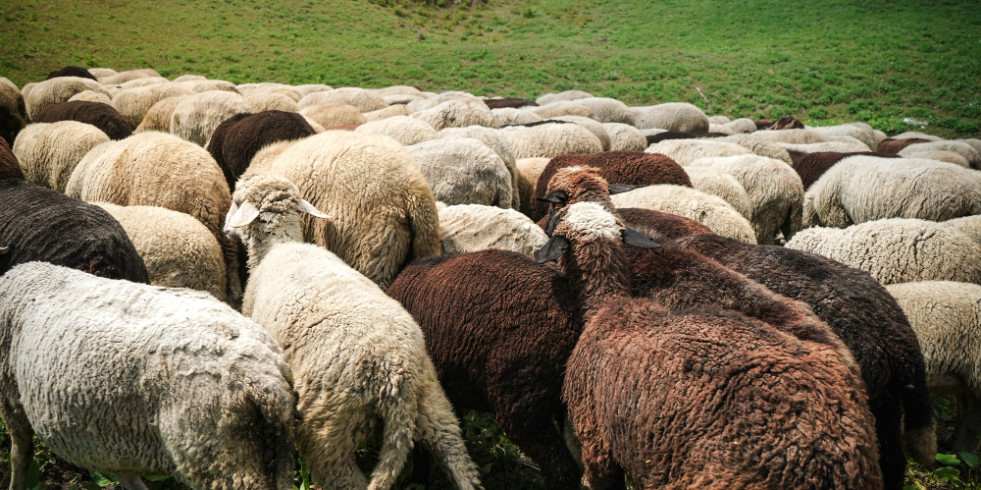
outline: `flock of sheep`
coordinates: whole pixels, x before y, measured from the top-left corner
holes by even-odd
[[[527,99],[481,98],[465,92],[429,93],[407,85],[376,89],[264,83],[238,85],[193,75],[167,80],[153,71],[67,68],[21,88],[0,77],[0,415],[12,437],[10,489],[25,489],[36,433],[53,452],[71,463],[114,475],[129,489],[145,488],[140,476],[167,474],[194,488],[292,488],[298,451],[319,486],[342,489],[392,489],[417,443],[416,466],[430,454],[458,489],[481,489],[480,473],[468,454],[457,417],[471,409],[487,412],[540,469],[548,489],[662,488],[901,488],[908,456],[928,465],[938,451],[930,393],[956,394],[958,417],[948,448],[976,451],[981,420],[981,140],[945,140],[919,133],[888,136],[862,123],[808,128],[792,117],[770,122],[710,117],[685,102],[636,107],[576,90]],[[356,451],[377,434],[380,450],[369,476],[358,469]]]

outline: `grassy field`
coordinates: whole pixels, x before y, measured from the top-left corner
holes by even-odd
[[[240,82],[271,81],[369,87],[408,83],[431,91],[464,90],[477,94],[534,98],[540,94],[575,88],[637,105],[687,100],[711,114],[771,118],[792,114],[814,125],[861,120],[889,133],[918,128],[946,137],[978,137],[981,133],[981,12],[976,2],[905,0],[887,3],[846,0],[804,3],[772,0],[748,0],[743,2],[602,0],[587,3],[558,0],[481,1],[445,6],[407,0],[314,1],[178,0],[165,2],[101,0],[47,1],[8,0],[0,4],[0,73],[20,85],[45,78],[47,72],[69,64],[124,69],[150,66],[169,78],[191,73]]]
[[[240,82],[270,81],[368,87],[408,84],[432,91],[463,90],[479,95],[534,98],[545,93],[576,88],[636,105],[688,101],[709,113],[733,117],[774,118],[792,114],[813,125],[862,120],[891,134],[913,129],[948,137],[981,137],[981,12],[976,1],[899,0],[892,2],[833,0],[806,3],[771,0],[728,2],[697,0],[599,0],[591,2],[528,0],[472,2],[388,0],[360,1],[209,0],[133,1],[109,0],[1,0],[0,5],[0,74],[22,86],[66,65],[126,69],[151,67],[170,79],[188,73]],[[472,415],[464,423],[469,445],[490,489],[540,488],[540,478],[493,424]],[[980,488],[981,474],[977,453],[944,456],[934,468],[909,470],[912,488]],[[39,449],[35,464],[38,489],[73,482],[79,488],[113,488],[111,479],[73,472]],[[5,486],[9,440],[0,433],[0,486]],[[155,482],[153,488],[175,488],[173,481]]]

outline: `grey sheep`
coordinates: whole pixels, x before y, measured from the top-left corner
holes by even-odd
[[[512,207],[514,183],[513,175],[498,155],[481,141],[471,138],[449,138],[428,141],[407,147],[406,150],[418,164],[432,191],[434,198],[447,204],[481,204],[508,208]]]
[[[439,220],[443,254],[453,254],[471,252],[493,248],[518,252],[531,255],[547,241],[544,231],[529,218],[516,210],[477,204],[466,204],[447,206],[438,204]]]
[[[294,468],[293,450],[295,411],[290,383],[291,374],[282,350],[263,328],[206,294],[184,289],[170,289],[96,277],[80,271],[41,262],[31,262],[15,267],[0,279],[0,414],[11,434],[12,490],[24,489],[33,454],[32,431],[56,454],[79,466],[114,474],[128,489],[146,489],[139,476],[169,474],[192,488],[291,490]]]

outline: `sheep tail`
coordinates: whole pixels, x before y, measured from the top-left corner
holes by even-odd
[[[427,185],[426,189],[415,189],[408,198],[407,209],[412,235],[411,249],[405,263],[417,258],[441,255],[441,242],[437,212],[434,199]]]
[[[287,442],[295,440],[295,429],[299,416],[296,407],[295,393],[290,390],[293,395],[285,399],[270,398],[269,390],[261,386],[252,386],[248,396],[252,405],[258,413],[258,433],[260,438],[263,461],[271,471],[272,483],[263,486],[280,490],[292,490],[295,467],[295,451],[291,443]]]
[[[368,490],[383,490],[392,488],[404,465],[413,447],[413,435],[416,429],[417,408],[411,386],[412,376],[396,376],[391,387],[393,392],[386,394],[379,405],[378,409],[383,420],[384,426],[378,462],[372,472]]]
[[[438,381],[433,365],[426,357],[427,373],[422,377],[427,380],[420,383],[420,392],[418,398],[419,409],[417,426],[420,433],[419,438],[455,484],[457,490],[475,490],[482,489],[477,468],[467,452],[459,422],[455,415],[452,407]]]
[[[909,380],[902,386],[901,393],[904,416],[904,426],[903,443],[906,453],[921,465],[927,465],[934,462],[937,452],[937,445],[932,403],[926,381],[925,368],[921,362],[919,366],[914,366]]]

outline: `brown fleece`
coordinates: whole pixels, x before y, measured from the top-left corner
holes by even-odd
[[[103,103],[79,100],[48,104],[38,115],[33,122],[38,123],[50,123],[67,120],[71,120],[86,123],[96,127],[108,135],[110,139],[119,140],[132,135],[132,129],[121,114],[113,106]]]
[[[21,168],[18,160],[5,139],[0,136],[0,180],[5,179],[18,179],[23,180],[25,177]]]
[[[899,139],[891,138],[887,138],[879,143],[876,149],[876,152],[888,155],[897,155],[901,150],[910,145],[918,143],[930,142],[931,140],[920,138],[903,138]]]

